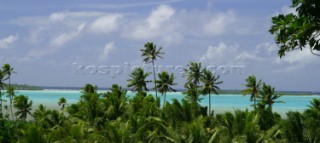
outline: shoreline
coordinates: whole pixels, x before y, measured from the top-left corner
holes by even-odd
[[[77,92],[81,93],[81,90],[69,89],[44,89],[42,90],[16,90],[17,92],[21,91],[26,92]],[[283,96],[319,96],[320,99],[320,94],[304,94],[298,93],[294,94],[290,93],[286,94],[287,93],[278,93],[281,94]],[[245,96],[241,93],[225,93],[213,94],[212,92],[211,96],[215,96],[226,95],[226,96],[233,95],[238,95]],[[102,93],[110,91],[111,90],[101,89],[103,90],[98,90],[99,93]],[[181,93],[185,91],[178,91],[176,92],[167,92],[167,94]],[[155,91],[148,91],[147,94],[155,94]],[[129,90],[127,90],[128,93],[136,93]],[[1,90],[3,94],[6,90]],[[245,95],[248,96],[250,95]],[[204,96],[206,96],[205,94]]]

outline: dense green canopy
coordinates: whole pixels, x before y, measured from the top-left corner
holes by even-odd
[[[270,29],[270,33],[274,34],[276,43],[279,45],[279,49],[278,54],[280,58],[284,56],[288,52],[294,50],[300,49],[309,48],[311,52],[316,55],[319,55],[320,47],[320,41],[319,43],[320,37],[320,0],[292,0],[291,8],[295,9],[297,13],[291,13],[284,15],[280,14],[272,18],[272,25]]]

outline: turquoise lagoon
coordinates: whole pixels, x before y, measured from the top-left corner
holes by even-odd
[[[78,102],[82,93],[78,90],[48,90],[36,91],[20,90],[22,91],[17,91],[16,96],[21,94],[26,95],[30,98],[29,99],[33,101],[34,107],[35,109],[40,103],[48,107],[46,108],[58,108],[57,101],[62,97],[66,97],[68,104],[70,104]],[[243,96],[239,94],[221,94],[219,95],[211,95],[211,101],[212,109],[214,109],[215,113],[219,113],[227,111],[231,111],[238,109],[244,110],[248,108],[249,110],[252,109],[250,99],[249,101],[250,96]],[[279,113],[283,115],[289,111],[297,111],[301,112],[308,108],[309,102],[314,98],[320,98],[319,95],[298,96],[284,95],[279,99],[286,103],[280,103],[274,104],[273,109],[274,111]],[[171,102],[171,99],[175,98],[180,100],[186,96],[179,92],[171,92],[167,94],[167,101]],[[208,96],[201,96],[202,99],[200,103],[203,106],[208,106]],[[135,93],[128,91],[127,95],[129,98],[135,95]],[[155,92],[148,92],[152,94],[155,96]],[[101,92],[107,92],[105,91],[98,91]]]

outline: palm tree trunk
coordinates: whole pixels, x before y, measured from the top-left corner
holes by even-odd
[[[254,95],[254,110],[256,110],[256,97]]]
[[[207,115],[210,115],[211,111],[211,96],[209,91],[209,114]]]
[[[154,86],[156,93],[156,100],[157,98],[157,93],[156,80],[155,69],[154,64],[154,60],[152,61],[153,69],[154,82],[155,88]]]
[[[0,118],[2,118],[3,114],[2,109],[2,104],[3,106],[2,102],[3,104],[2,99],[2,92],[1,91],[2,89],[0,87]]]
[[[166,101],[166,91],[164,94],[164,99],[163,108],[164,108]]]
[[[13,102],[13,95],[10,95],[10,106],[11,116],[12,120],[14,120],[13,109],[12,100]],[[9,77],[9,89],[11,86],[11,77]],[[10,74],[9,76],[11,76]]]

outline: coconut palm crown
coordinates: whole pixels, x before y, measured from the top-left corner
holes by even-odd
[[[205,68],[202,72],[201,79],[201,81],[205,84],[202,87],[201,93],[207,95],[205,94],[209,95],[209,115],[211,111],[211,93],[213,92],[215,94],[219,94],[218,91],[220,88],[219,89],[218,85],[224,83],[221,81],[219,81],[220,77],[218,74],[217,76],[210,71]]]
[[[127,80],[128,81],[128,85],[126,86],[131,87],[133,87],[133,91],[136,92],[142,92],[143,90],[148,91],[147,84],[148,82],[152,82],[150,80],[146,80],[146,78],[152,73],[148,72],[143,72],[145,71],[141,68],[136,68],[129,76],[132,78]]]
[[[169,75],[168,72],[164,71],[160,73],[158,73],[159,78],[160,79],[156,81],[157,85],[157,89],[158,88],[160,93],[164,96],[164,102],[163,106],[165,105],[166,101],[166,93],[172,91],[177,91],[171,87],[178,84],[174,82],[174,75],[173,73]]]

